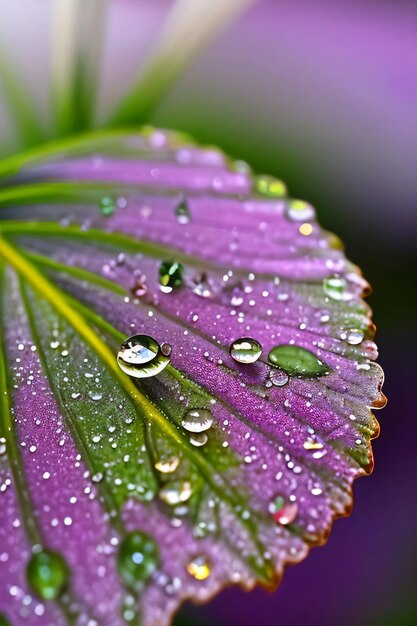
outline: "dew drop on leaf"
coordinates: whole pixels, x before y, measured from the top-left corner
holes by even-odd
[[[47,549],[42,549],[33,554],[30,559],[26,569],[28,583],[30,587],[37,596],[44,600],[53,600],[58,598],[68,585],[70,577],[70,570],[64,558],[57,552]]]
[[[268,509],[271,514],[276,522],[282,525],[287,525],[292,523],[295,519],[297,515],[298,511],[298,507],[296,503],[287,501],[282,495],[277,495],[270,503]]]
[[[362,342],[364,338],[364,332],[358,329],[351,329],[347,331],[343,331],[341,335],[341,339],[344,340],[351,345],[358,345]]]
[[[191,219],[191,215],[188,203],[184,198],[176,207],[175,209],[175,213],[177,220],[179,224],[187,224],[189,223]]]
[[[156,570],[160,559],[158,546],[151,536],[141,531],[133,531],[126,536],[121,543],[117,557],[117,565],[119,574],[126,585],[132,588],[137,587],[138,583],[148,580]]]
[[[293,199],[288,201],[287,208],[287,215],[290,220],[297,221],[306,222],[315,218],[315,211],[314,207],[310,204],[302,200]]]
[[[158,374],[166,367],[169,362],[169,355],[171,351],[167,346],[172,347],[167,344],[160,346],[158,342],[150,336],[144,335],[134,335],[123,342],[117,356],[117,362],[122,371],[135,378],[140,378],[153,376]]]
[[[279,387],[281,387],[287,384],[289,380],[289,377],[287,373],[282,370],[278,368],[273,368],[275,369],[272,369],[269,375],[269,380],[272,385]]]
[[[237,362],[243,364],[251,364],[256,362],[260,357],[262,353],[262,347],[258,341],[249,337],[244,337],[235,341],[230,345],[229,352],[232,358]]]
[[[203,432],[204,433],[196,433],[190,436],[190,443],[196,447],[200,447],[206,444],[208,440],[208,436],[207,434]]]
[[[277,198],[285,197],[287,193],[287,188],[284,182],[272,176],[265,175],[261,175],[256,177],[256,188],[258,192],[266,196],[271,197],[279,197]]]
[[[280,345],[273,348],[269,353],[268,358],[271,364],[280,368],[290,375],[307,377],[312,376],[318,376],[328,372],[328,367],[311,352],[301,347],[293,345]]]
[[[326,277],[323,281],[323,289],[326,295],[332,299],[338,301],[349,301],[353,299],[354,295],[348,288],[346,279],[340,276],[332,275],[333,276]]]
[[[178,467],[180,463],[180,459],[177,457],[172,457],[168,458],[160,459],[155,463],[155,469],[161,473],[165,474],[169,474],[175,472]]]
[[[213,420],[213,416],[211,412],[207,409],[193,409],[186,412],[182,420],[182,427],[189,432],[194,433],[201,433],[207,430],[212,426]]]
[[[179,287],[183,285],[183,275],[184,269],[181,264],[174,260],[169,260],[161,262],[159,269],[159,281],[161,290],[165,293],[170,293],[174,289]]]
[[[188,481],[175,481],[168,483],[162,487],[159,493],[160,499],[170,506],[174,506],[188,501],[192,494],[192,490],[191,485]]]
[[[208,281],[207,274],[203,272],[196,275],[193,280],[193,292],[197,295],[204,298],[210,298],[212,295],[212,291],[210,285]]]
[[[101,198],[99,206],[101,215],[105,217],[109,217],[114,214],[116,208],[116,204],[114,200],[109,196],[105,196]]]
[[[209,560],[205,556],[201,555],[197,555],[197,556],[193,558],[187,566],[187,572],[195,579],[200,581],[205,580],[210,576],[211,570],[211,564]]]

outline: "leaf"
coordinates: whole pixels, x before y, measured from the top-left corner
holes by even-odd
[[[287,198],[282,181],[252,174],[247,164],[232,161],[215,148],[201,148],[176,133],[146,129],[85,135],[10,159],[0,164],[0,256],[2,260],[0,384],[1,388],[0,479],[0,610],[15,625],[26,615],[28,624],[118,624],[166,625],[183,600],[205,601],[232,582],[250,590],[256,583],[275,589],[286,564],[301,561],[311,546],[325,542],[334,518],[351,512],[353,479],[372,470],[371,440],[379,429],[370,409],[383,406],[381,368],[373,362],[377,355],[369,309],[361,297],[369,289],[358,269],[345,259],[339,240],[319,227],[310,204]]]

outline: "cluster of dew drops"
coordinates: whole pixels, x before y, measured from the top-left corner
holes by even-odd
[[[160,343],[154,338],[140,333],[126,339],[121,345],[117,355],[117,363],[124,374],[135,379],[147,378],[160,374],[170,363],[173,347],[167,343]],[[126,535],[119,546],[117,560],[119,574],[128,588],[136,590],[155,574],[160,564],[159,550],[155,541],[145,532],[133,531]],[[27,569],[27,579],[32,591],[42,600],[56,599],[67,589],[70,577],[69,568],[62,556],[55,551],[35,545]],[[288,384],[291,376],[305,377],[325,375],[329,373],[328,367],[312,353],[298,345],[276,345],[267,355],[267,362],[271,367],[266,386],[282,387]],[[206,445],[214,418],[209,408],[194,408],[185,412],[181,421],[181,426],[188,437],[191,445],[199,448]],[[260,343],[255,337],[243,336],[235,339],[229,346],[229,355],[239,367],[249,368],[262,358],[263,350]],[[159,266],[159,285],[162,292],[168,294],[184,286],[184,268],[180,262],[172,259],[162,261]],[[287,218],[299,223],[299,234],[308,237],[314,231],[311,222],[315,215],[314,207],[303,201],[286,199]],[[293,523],[298,513],[297,502],[278,494],[270,502],[268,509],[276,523],[286,526]],[[354,297],[345,278],[335,274],[324,279],[323,284],[324,293],[328,298],[339,301],[348,301]],[[167,505],[174,506],[186,502],[192,494],[190,483],[183,483],[176,489],[168,483],[161,490],[160,497]],[[261,194],[273,198],[285,197],[286,189],[282,182],[270,176],[255,177],[256,190]],[[186,566],[187,573],[197,581],[204,581],[211,575],[212,564],[206,556],[197,553]],[[198,275],[193,282],[193,292],[204,299],[212,296],[210,284],[205,273]],[[187,225],[192,218],[187,199],[183,196],[175,208],[175,216],[179,224]],[[312,432],[303,446],[319,458],[325,453],[323,442]],[[163,474],[175,473],[180,461],[177,457],[156,461],[155,469]],[[365,334],[356,328],[341,331],[340,339],[352,345],[361,344]],[[109,196],[101,198],[99,209],[103,217],[111,217],[120,203]],[[131,293],[136,299],[144,296],[147,291],[146,280],[138,273]],[[135,618],[134,598],[127,595],[124,611],[125,621],[131,621]],[[243,296],[233,292],[230,306],[238,308],[243,302]],[[182,583],[177,579],[166,584],[173,594]],[[0,456],[6,453],[6,439],[0,437]],[[242,162],[237,162],[235,168],[246,171],[248,166]],[[7,619],[0,614],[0,624],[8,624]],[[329,316],[324,314],[321,319],[322,323],[329,322]],[[0,560],[6,560],[7,553],[0,553]],[[56,348],[60,343],[55,339],[51,348]],[[0,492],[5,490],[8,485],[0,485]],[[39,603],[37,610],[40,615],[43,607]],[[94,477],[94,482],[99,482],[101,477]],[[94,620],[90,620],[89,626],[94,626]],[[69,352],[63,351],[62,356],[66,356]]]

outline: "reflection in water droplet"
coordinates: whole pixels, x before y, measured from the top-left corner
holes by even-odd
[[[193,292],[197,295],[204,298],[209,298],[212,296],[212,292],[211,287],[208,281],[207,274],[204,272],[196,275],[193,279]]]
[[[271,364],[280,368],[290,375],[307,377],[310,376],[318,376],[326,373],[329,371],[326,365],[321,361],[311,352],[299,346],[285,344],[274,347],[269,353],[268,358]]]
[[[313,206],[306,202],[301,200],[293,199],[288,201],[287,208],[287,217],[293,221],[309,222],[307,221],[314,219],[315,215],[315,210]]]
[[[282,525],[287,525],[292,523],[295,519],[297,515],[298,511],[298,507],[296,503],[288,501],[282,496],[278,494],[270,503],[268,509],[271,514],[276,522]]]
[[[164,351],[157,341],[151,337],[146,335],[134,335],[123,342],[117,356],[117,362],[122,371],[131,376],[137,378],[154,376],[160,373],[168,364],[170,351],[166,354],[168,344],[163,344]]]
[[[283,386],[288,383],[289,379],[289,377],[287,373],[282,370],[278,368],[275,368],[270,371],[269,375],[269,379],[272,384],[273,385],[279,387]]]
[[[190,443],[196,447],[200,447],[206,444],[208,440],[208,436],[207,434],[203,432],[204,433],[197,433],[190,436]]]
[[[207,409],[191,409],[185,413],[182,422],[182,427],[189,432],[196,433],[201,433],[207,430],[212,426],[213,420],[213,416],[211,412]]]
[[[160,289],[165,293],[169,293],[175,288],[177,288],[183,285],[183,275],[184,269],[182,265],[174,260],[169,260],[161,262],[159,269],[159,277]]]
[[[156,543],[149,534],[139,531],[133,531],[126,536],[121,543],[117,557],[117,562],[118,572],[125,584],[133,588],[137,587],[139,583],[143,582],[149,579],[156,570],[159,563],[159,549]]]
[[[197,580],[201,581],[206,579],[210,576],[211,572],[211,563],[204,555],[199,555],[194,557],[187,566],[187,571],[191,576]]]
[[[186,502],[191,497],[192,493],[192,489],[190,483],[187,481],[175,481],[166,484],[162,487],[159,493],[160,499],[164,501],[167,505],[174,506]]]
[[[187,201],[184,199],[176,206],[175,211],[175,213],[178,223],[183,224],[187,224],[189,223],[191,219],[191,215]]]
[[[33,592],[40,598],[44,600],[53,600],[58,598],[63,592],[68,585],[70,578],[70,569],[64,558],[58,552],[47,549],[41,549],[40,551],[33,553],[27,565],[26,573],[28,583]]]
[[[262,194],[269,197],[284,197],[287,193],[287,189],[285,184],[280,180],[271,176],[265,175],[260,175],[255,178],[256,189]]]
[[[251,364],[256,362],[260,357],[262,353],[262,348],[259,342],[252,338],[246,337],[237,340],[232,343],[229,349],[229,352],[232,358],[237,362],[243,364]]]
[[[339,301],[351,301],[354,297],[354,293],[349,291],[346,279],[340,276],[332,275],[333,276],[326,277],[323,281],[323,289],[326,295],[334,300]]]
[[[103,196],[105,197],[101,198],[99,208],[100,206],[100,212],[104,217],[108,217],[114,214],[116,208],[116,204],[113,198],[112,198],[108,196]]]
[[[180,459],[177,457],[171,457],[169,458],[165,458],[158,460],[155,464],[155,468],[160,472],[164,474],[169,474],[175,472],[178,467],[180,463]]]

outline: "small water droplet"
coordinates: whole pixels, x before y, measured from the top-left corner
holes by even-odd
[[[351,329],[349,330],[344,332],[342,338],[347,341],[350,345],[358,345],[362,342],[364,338],[364,334],[361,330],[357,329]]]
[[[197,295],[204,298],[209,298],[212,296],[212,292],[211,287],[208,281],[207,274],[203,272],[196,275],[193,279],[193,292]]]
[[[160,289],[165,293],[169,293],[175,288],[177,288],[183,285],[183,275],[184,269],[181,264],[174,260],[169,260],[161,262],[159,269],[159,277]]]
[[[136,277],[133,285],[130,290],[132,295],[134,298],[138,298],[142,297],[147,294],[148,289],[146,283],[146,278],[144,275],[140,275]]]
[[[275,368],[270,371],[269,375],[269,379],[272,384],[273,385],[279,387],[283,386],[288,383],[289,379],[289,377],[287,373],[282,370],[278,368]]]
[[[260,357],[262,353],[262,347],[258,341],[249,337],[244,337],[235,341],[230,345],[229,352],[232,358],[237,362],[243,364],[251,364],[256,362]]]
[[[287,208],[287,215],[290,220],[295,221],[307,222],[315,218],[315,211],[314,207],[310,204],[302,200],[293,199],[288,201]]]
[[[174,482],[167,483],[162,487],[159,493],[160,499],[170,506],[174,506],[188,501],[192,494],[192,490],[191,485],[188,481],[172,481]]]
[[[2,456],[6,454],[7,448],[6,443],[6,439],[3,437],[1,437],[0,440],[0,456]]]
[[[277,495],[270,503],[268,509],[271,514],[276,522],[282,525],[287,525],[292,523],[295,519],[297,515],[298,511],[298,507],[296,503],[287,501],[282,495]]]
[[[202,433],[197,433],[190,436],[190,443],[195,446],[198,447],[204,446],[207,443],[208,439],[208,435],[204,432]]]
[[[207,409],[192,409],[186,412],[182,420],[182,427],[189,432],[196,433],[201,433],[208,430],[212,426],[213,420],[213,416],[211,412]]]
[[[262,194],[269,197],[285,197],[287,193],[287,188],[285,184],[280,180],[272,176],[264,175],[260,175],[255,178],[255,182],[257,191]]]
[[[58,598],[63,592],[68,585],[70,577],[70,570],[64,558],[58,552],[47,549],[43,549],[32,554],[27,566],[26,572],[28,583],[34,593],[40,598],[44,600],[53,600]]]
[[[326,295],[332,299],[338,301],[349,301],[354,298],[354,294],[348,288],[347,282],[345,278],[337,275],[332,275],[323,279],[323,289]]]
[[[197,580],[201,581],[206,579],[210,576],[211,572],[211,564],[209,560],[205,556],[201,555],[196,555],[190,562],[187,566],[187,570],[188,574]]]
[[[176,218],[179,224],[188,224],[191,219],[191,215],[187,200],[183,198],[180,203],[176,206],[175,211]]]
[[[160,472],[164,474],[169,474],[175,472],[178,467],[180,463],[180,459],[177,457],[172,457],[168,458],[159,459],[155,464],[155,468]]]
[[[310,376],[318,376],[326,373],[329,371],[326,365],[316,357],[313,353],[306,349],[299,346],[284,344],[272,348],[268,355],[268,359],[271,364],[278,367],[290,375],[307,377]]]
[[[150,377],[158,374],[166,367],[169,362],[169,355],[171,350],[166,354],[169,344],[163,344],[160,346],[158,342],[150,336],[144,335],[134,335],[123,342],[117,356],[117,362],[122,371],[135,378]]]
[[[160,559],[158,546],[151,536],[141,531],[133,531],[126,536],[121,543],[117,557],[117,565],[119,574],[126,585],[132,588],[136,588],[141,583],[149,579],[156,570]]]
[[[104,196],[100,201],[99,208],[100,206],[100,212],[104,217],[108,217],[114,214],[116,208],[116,204],[114,200],[114,199],[109,196]]]

